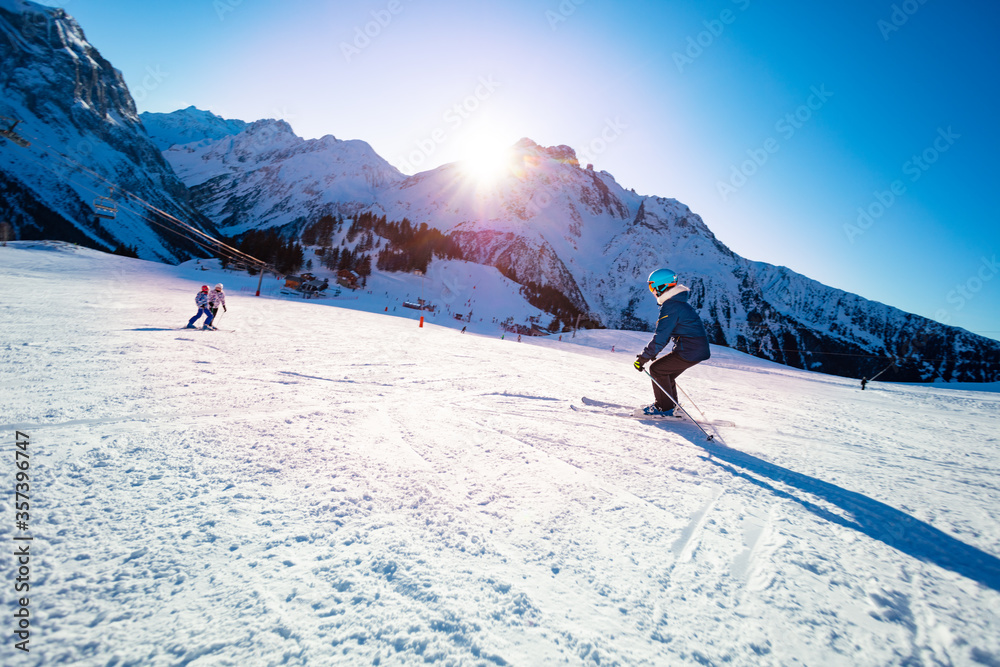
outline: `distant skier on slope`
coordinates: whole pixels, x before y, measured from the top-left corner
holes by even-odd
[[[219,283],[214,286],[208,297],[208,303],[213,323],[217,315],[220,305],[224,313],[227,312],[225,301],[225,295],[223,289],[223,284]]]
[[[195,329],[195,322],[203,315],[207,316],[202,329],[213,329],[212,324],[213,316],[209,306],[209,286],[203,285],[200,292],[196,296],[195,301],[198,308],[197,314],[188,321],[187,328]]]
[[[678,283],[676,273],[668,269],[660,269],[651,273],[648,279],[648,287],[660,306],[659,316],[653,338],[634,362],[634,367],[641,372],[646,363],[652,362],[648,371],[654,380],[653,389],[655,402],[642,410],[643,414],[654,416],[672,416],[677,402],[675,378],[692,366],[710,358],[710,349],[706,331],[698,313],[687,303],[690,289]],[[673,349],[661,359],[654,360],[672,337],[675,343]]]

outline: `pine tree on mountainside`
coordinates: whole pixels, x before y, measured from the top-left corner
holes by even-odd
[[[348,229],[346,236],[347,243],[353,244],[355,241],[357,236],[360,232],[362,228],[359,222],[362,216],[360,216],[354,220]]]
[[[287,273],[296,273],[300,271],[304,262],[304,254],[302,246],[298,243],[289,240],[287,245],[284,250],[284,262],[282,272]]]
[[[330,215],[324,215],[312,224],[306,226],[302,234],[302,243],[306,246],[312,246],[316,245],[324,247],[328,247],[332,245],[332,237],[335,230],[340,224],[337,219]]]
[[[340,250],[337,248],[331,248],[323,255],[323,266],[328,269],[336,271],[338,269],[340,258]]]
[[[355,270],[362,278],[366,278],[372,274],[372,263],[370,254],[364,254],[358,261]]]
[[[337,268],[339,270],[352,270],[356,264],[356,257],[354,252],[350,250],[346,250],[341,253]]]
[[[309,225],[303,230],[302,237],[302,244],[305,246],[312,246],[317,245],[317,231],[315,225]]]
[[[129,246],[125,244],[119,243],[115,249],[113,250],[111,254],[121,256],[133,258],[138,258],[138,248],[135,246]]]

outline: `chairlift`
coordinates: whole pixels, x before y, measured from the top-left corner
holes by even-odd
[[[115,201],[111,198],[113,195],[113,187],[107,197],[97,197],[93,202],[93,206],[94,212],[97,217],[111,220],[115,219],[117,212],[117,206]]]
[[[19,146],[24,147],[29,147],[31,143],[19,135],[15,132],[15,128],[21,121],[1,116],[0,117],[0,122],[5,123],[11,123],[10,127],[0,127],[0,135],[10,140]]]

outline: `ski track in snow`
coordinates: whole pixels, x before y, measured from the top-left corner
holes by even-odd
[[[232,279],[67,248],[32,250],[0,247],[2,434],[11,448],[15,428],[32,435],[32,653],[15,652],[9,640],[0,647],[2,664],[146,665],[276,664],[596,664],[869,665],[1000,664],[1000,476],[997,393],[877,384],[862,393],[851,380],[788,369],[724,350],[680,378],[682,385],[710,417],[733,420],[739,428],[719,428],[721,443],[707,443],[694,426],[615,419],[594,410],[571,410],[581,397],[637,405],[649,402],[649,385],[631,369],[632,354],[612,354],[649,335],[592,331],[577,342],[501,340],[393,317],[314,304],[231,295],[221,324],[238,332],[172,331],[190,317],[197,284]],[[11,545],[10,521],[0,524],[0,539]],[[4,549],[2,571],[12,572],[11,549]]]

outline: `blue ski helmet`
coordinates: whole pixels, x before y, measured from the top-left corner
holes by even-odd
[[[654,296],[658,297],[670,288],[677,284],[677,274],[673,271],[665,268],[654,271],[649,275],[648,282],[649,289]]]

